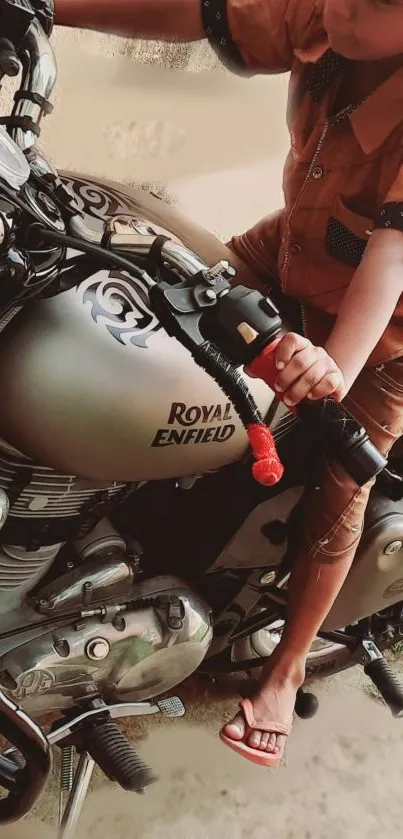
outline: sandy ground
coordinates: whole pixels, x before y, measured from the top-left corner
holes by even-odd
[[[132,738],[138,737],[140,752],[160,774],[161,780],[142,797],[131,795],[105,783],[105,779],[97,774],[84,810],[76,839],[96,839],[113,836],[117,839],[221,839],[223,835],[238,839],[380,839],[400,839],[403,808],[401,797],[403,734],[401,723],[393,720],[381,705],[368,698],[353,679],[332,679],[323,692],[319,714],[312,721],[297,721],[287,753],[285,765],[276,770],[262,770],[241,760],[222,747],[216,735],[223,719],[227,719],[234,706],[234,701],[217,701],[212,705],[204,698],[190,706],[188,716],[181,721],[157,722],[128,730]],[[55,797],[50,790],[42,801],[36,818],[2,832],[3,839],[52,839]]]
[[[163,778],[142,797],[125,794],[97,774],[86,805],[78,837],[84,839],[107,836],[152,839],[220,839],[224,835],[239,839],[401,839],[403,814],[401,787],[403,755],[403,724],[392,720],[385,708],[366,695],[360,673],[348,673],[320,687],[321,711],[311,722],[298,721],[288,749],[286,765],[275,772],[260,771],[223,748],[216,735],[223,720],[228,718],[236,702],[203,695],[191,703],[186,719],[168,722],[157,720],[129,727],[131,737],[139,739],[141,751]],[[56,36],[60,72],[57,109],[43,133],[43,146],[58,165],[124,179],[164,181],[188,214],[223,237],[243,229],[281,203],[281,163],[287,148],[284,116],[286,80],[282,78],[239,80],[216,70],[210,60],[210,71],[186,73],[135,63],[129,49],[121,41],[91,35],[83,38],[75,34]],[[49,789],[33,819],[2,832],[3,839],[47,839],[54,821],[54,789]],[[205,60],[201,51],[190,69],[198,70]]]

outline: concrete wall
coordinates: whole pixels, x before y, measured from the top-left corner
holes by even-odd
[[[244,79],[227,72],[218,63],[208,44],[178,45],[132,41],[86,32],[61,30],[55,32],[54,43],[59,69],[55,111],[44,123],[42,143],[57,165],[89,170],[95,174],[113,173],[116,178],[132,181],[155,180],[168,182],[183,177],[234,168],[269,156],[283,154],[286,136],[284,114],[286,81],[284,77]]]
[[[57,29],[52,39],[59,70],[54,99],[55,111],[43,121],[40,146],[56,166],[131,183],[152,185],[152,189],[176,196],[187,213],[225,238],[233,231],[245,229],[259,217],[281,204],[281,169],[288,143],[285,121],[286,76],[244,79],[224,71],[206,42],[188,45],[128,40],[96,33]],[[5,86],[1,111],[8,112],[10,107],[10,85]]]
[[[88,54],[97,55],[101,52],[106,56],[113,57],[122,56],[147,65],[156,64],[169,68],[179,70],[185,69],[195,72],[214,69],[222,69],[222,66],[209,46],[207,42],[197,42],[190,44],[174,44],[158,41],[148,41],[122,38],[91,32],[56,28],[53,38],[56,49],[70,44],[71,48],[78,46]]]

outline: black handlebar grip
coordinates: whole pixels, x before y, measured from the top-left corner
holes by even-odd
[[[330,398],[326,398],[322,400],[303,400],[298,406],[297,412],[301,420],[310,424],[321,436],[326,451],[340,463],[357,484],[361,486],[381,472],[387,464],[387,460],[371,441],[365,429],[360,424],[346,409],[344,405]]]
[[[370,440],[366,431],[360,424],[347,410],[343,404],[328,397],[321,400],[304,400],[298,404],[295,410],[299,418],[303,421],[310,424],[314,433],[320,436],[323,447],[328,454],[339,462],[360,487],[381,472],[387,464],[387,460],[378,450]],[[275,361],[275,356],[278,339],[268,345],[248,364],[246,371],[251,375],[260,378],[273,388],[277,373]]]

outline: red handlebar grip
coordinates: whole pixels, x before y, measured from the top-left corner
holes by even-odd
[[[247,427],[249,441],[255,461],[252,468],[253,475],[256,481],[267,486],[271,486],[279,482],[283,475],[284,469],[277,452],[274,439],[271,430],[265,425],[261,425],[255,424]]]
[[[253,467],[254,478],[261,484],[270,486],[276,484],[283,477],[284,469],[277,452],[273,436],[269,428],[265,425],[250,425],[247,429],[250,444],[255,460]],[[265,348],[245,369],[247,374],[265,381],[268,386],[273,388],[276,376],[275,353],[280,337]]]
[[[246,373],[251,376],[263,380],[269,387],[273,389],[277,373],[275,362],[275,358],[276,350],[281,338],[278,338],[264,348],[262,352],[246,367]]]

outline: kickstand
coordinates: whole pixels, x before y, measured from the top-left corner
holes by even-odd
[[[90,756],[87,752],[83,752],[79,758],[78,765],[72,783],[66,805],[63,812],[63,778],[61,781],[61,804],[60,823],[58,835],[58,839],[71,839],[74,835],[84,804],[95,765],[95,761]]]

